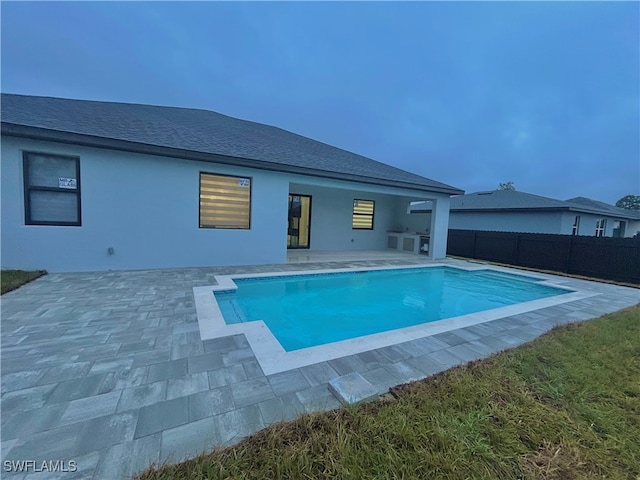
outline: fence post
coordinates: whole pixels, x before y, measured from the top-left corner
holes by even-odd
[[[569,274],[571,273],[570,269],[571,261],[572,247],[575,236],[571,236],[569,239],[569,244],[567,250],[566,262],[565,273]]]
[[[473,232],[473,258],[477,258],[477,253],[476,249],[477,241],[477,230]]]
[[[514,250],[513,259],[512,263],[515,265],[519,265],[518,260],[518,254],[519,246],[520,234],[516,233],[514,244]]]

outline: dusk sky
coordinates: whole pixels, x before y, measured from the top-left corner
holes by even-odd
[[[472,192],[495,189],[500,182],[513,181],[518,190],[559,199],[581,196],[612,203],[627,194],[640,194],[640,2],[503,2],[491,3],[423,2],[231,3],[1,2],[1,86],[2,92],[200,108],[276,126]]]

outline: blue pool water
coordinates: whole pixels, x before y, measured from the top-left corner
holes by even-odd
[[[218,292],[215,296],[227,324],[258,320],[263,320],[286,351],[299,349],[406,327],[567,293],[568,291],[536,283],[535,279],[485,270],[471,272],[448,267],[426,268],[243,279],[234,279],[238,287],[236,292]]]

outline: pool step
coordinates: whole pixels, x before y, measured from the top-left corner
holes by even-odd
[[[351,373],[334,379],[329,382],[329,389],[336,397],[339,401],[345,405],[358,403],[374,399],[378,397],[378,392],[376,388],[357,372]]]

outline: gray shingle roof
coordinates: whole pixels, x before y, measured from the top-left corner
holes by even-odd
[[[391,166],[276,127],[230,117],[216,112],[198,109],[67,99],[9,94],[2,94],[1,109],[3,132],[11,132],[10,125],[42,129],[52,133],[59,132],[78,134],[96,139],[107,139],[138,144],[261,162],[267,167],[288,171],[304,169],[307,174],[351,179],[355,176],[368,183],[403,186],[421,190],[430,190],[453,194],[463,193],[460,189]]]
[[[623,209],[583,197],[578,197],[565,201],[550,198],[513,190],[497,190],[495,191],[478,192],[451,197],[450,208],[451,212],[460,211],[515,211],[538,210],[561,210],[591,213],[615,218],[638,219],[637,212]],[[422,208],[418,204],[413,209],[419,211],[423,209],[430,210],[428,205]]]
[[[631,218],[640,219],[640,211],[636,210],[623,209],[603,202],[584,197],[577,197],[566,200],[566,202],[577,205],[580,207],[586,207],[604,212],[610,212],[610,216],[624,216]]]
[[[523,192],[511,190],[495,190],[497,191],[479,192],[453,197],[451,199],[451,210],[491,210],[514,209],[564,209],[568,208],[567,204],[562,201]]]

